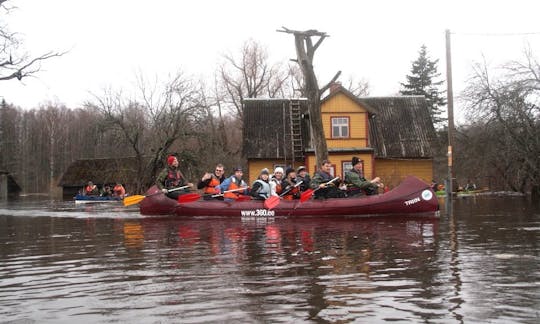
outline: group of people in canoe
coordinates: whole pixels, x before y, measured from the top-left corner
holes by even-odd
[[[94,196],[109,197],[121,199],[125,197],[126,193],[125,189],[122,184],[118,182],[114,184],[104,184],[100,190],[92,181],[88,181],[87,185],[81,190],[82,195],[87,196]]]
[[[379,177],[369,180],[362,175],[362,160],[357,157],[352,157],[352,170],[345,172],[345,178],[333,177],[330,172],[332,166],[330,161],[324,160],[311,178],[305,166],[301,166],[296,169],[277,167],[271,172],[265,168],[261,170],[257,179],[249,186],[243,178],[243,171],[241,167],[234,168],[232,176],[225,176],[225,167],[221,164],[217,164],[213,172],[206,172],[198,182],[196,187],[204,192],[203,199],[222,199],[226,201],[234,201],[240,198],[246,198],[264,200],[273,196],[277,196],[287,200],[299,199],[303,191],[312,190],[314,199],[355,197],[361,195],[376,195],[384,185]],[[185,178],[179,168],[179,162],[176,156],[170,155],[167,159],[167,165],[156,179],[156,186],[170,198],[176,200],[182,195],[194,190],[195,186]]]

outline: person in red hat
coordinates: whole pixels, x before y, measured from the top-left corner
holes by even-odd
[[[177,157],[173,155],[169,155],[167,158],[167,167],[160,173],[156,179],[156,186],[164,193],[170,198],[175,200],[182,194],[188,193],[191,187],[193,187],[193,183],[188,182],[185,178],[182,173],[178,168],[179,164]],[[172,189],[184,186],[189,186],[190,188],[186,188],[181,190],[169,191]]]

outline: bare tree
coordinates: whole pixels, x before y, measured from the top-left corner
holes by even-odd
[[[492,162],[500,177],[507,179],[507,184],[517,191],[524,191],[528,186],[535,196],[540,196],[540,136],[540,66],[529,51],[526,55],[526,63],[510,62],[501,67],[499,76],[494,77],[485,63],[475,65],[475,73],[464,93],[468,103],[469,117],[474,120],[482,121],[484,125],[489,125],[497,130],[498,153]]]
[[[0,25],[0,81],[4,81],[13,79],[22,80],[22,79],[33,75],[40,71],[42,61],[55,57],[61,56],[66,53],[61,53],[50,51],[41,55],[36,57],[32,57],[27,53],[19,53],[19,47],[21,42],[16,33],[13,33],[9,31],[6,25]],[[8,0],[0,0],[0,13],[8,14],[13,8],[8,6],[7,5]]]
[[[330,82],[320,89],[318,83],[313,66],[313,61],[315,52],[321,44],[324,39],[329,36],[324,32],[320,32],[316,30],[311,30],[301,31],[291,30],[284,27],[277,31],[292,34],[295,36],[295,42],[297,58],[296,60],[300,67],[304,78],[304,93],[307,97],[312,139],[314,144],[314,148],[318,166],[322,161],[328,159],[328,152],[322,120],[320,102],[321,96],[338,78],[341,73],[341,70],[334,76]],[[319,37],[314,45],[311,37]]]
[[[236,57],[230,54],[224,55],[225,62],[220,66],[219,73],[223,90],[226,95],[222,97],[228,105],[233,108],[236,116],[241,120],[243,116],[242,100],[245,98],[253,98],[264,97],[271,98],[284,95],[284,89],[289,75],[283,70],[280,64],[273,64],[269,63],[267,50],[259,43],[253,40],[246,41],[241,49],[239,57]]]

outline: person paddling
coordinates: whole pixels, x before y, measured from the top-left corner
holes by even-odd
[[[169,192],[169,190],[177,187],[186,186],[193,187],[193,183],[188,182],[178,168],[179,164],[178,159],[173,155],[169,155],[167,159],[167,167],[163,169],[156,179],[156,186],[168,197],[172,199],[177,200],[180,195],[185,194],[189,192],[189,188]]]
[[[248,194],[248,186],[242,178],[243,174],[243,171],[241,167],[236,167],[234,170],[234,174],[228,178],[224,180],[219,187],[220,191],[224,193],[224,201],[230,202],[235,200],[239,198],[239,196],[243,194],[246,195]],[[247,188],[241,191],[237,191],[236,189],[240,189],[242,188]]]

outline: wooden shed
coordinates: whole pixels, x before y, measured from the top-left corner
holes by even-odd
[[[137,178],[139,179],[137,168],[137,161],[135,157],[128,157],[126,158],[111,158],[89,159],[82,159],[74,161],[67,169],[62,176],[58,184],[63,190],[63,197],[71,197],[75,195],[90,181],[97,185],[100,189],[106,184],[112,184],[118,182],[123,184],[128,194],[136,187]]]

